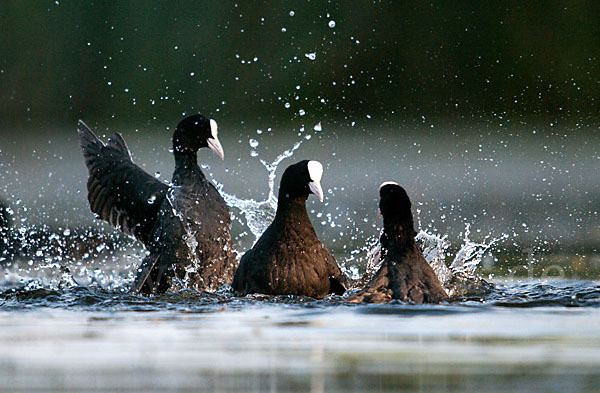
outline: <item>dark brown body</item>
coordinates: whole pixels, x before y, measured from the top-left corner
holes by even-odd
[[[145,258],[140,267],[132,289],[137,292],[146,293],[160,293],[170,290],[179,290],[185,288],[207,291],[215,291],[223,284],[231,284],[237,263],[230,234],[230,218],[228,209],[223,199],[213,185],[205,179],[198,167],[188,170],[176,169],[173,180],[173,186],[167,194],[162,204],[150,246],[150,255]]]
[[[403,188],[394,183],[384,183],[380,189],[380,208],[384,221],[384,229],[380,238],[382,263],[379,269],[362,290],[347,299],[352,302],[362,302],[379,303],[395,300],[418,303],[437,303],[446,300],[448,296],[430,265],[426,261],[415,241],[415,233],[410,201],[406,192]]]
[[[277,212],[274,220],[254,246],[243,256],[233,281],[233,289],[240,294],[258,293],[272,295],[292,295],[307,296],[319,299],[331,293],[342,295],[348,284],[348,279],[339,267],[331,253],[318,239],[307,213],[305,204],[309,193],[297,184],[302,184],[302,162],[288,168],[282,177]]]
[[[433,270],[424,258],[421,252],[415,244],[413,249],[402,252],[388,252],[383,261],[380,268],[363,290],[353,296],[348,300],[355,302],[380,303],[395,300],[418,303],[438,303],[448,298],[446,293]]]

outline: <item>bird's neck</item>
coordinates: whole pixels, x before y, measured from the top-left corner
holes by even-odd
[[[275,220],[282,220],[294,222],[294,223],[306,221],[310,222],[306,208],[306,204],[307,196],[303,196],[291,198],[287,197],[284,195],[279,195],[278,203]]]
[[[187,152],[182,153],[175,151],[175,170],[173,176],[172,183],[176,186],[182,186],[190,184],[195,184],[199,182],[205,182],[206,178],[197,163],[197,153]]]
[[[383,248],[390,251],[394,250],[406,252],[407,251],[413,251],[416,246],[415,238],[416,234],[412,219],[408,220],[386,220],[384,217],[384,229],[380,239],[381,244]]]

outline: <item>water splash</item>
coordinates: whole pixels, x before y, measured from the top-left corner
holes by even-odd
[[[247,226],[257,241],[274,218],[277,207],[277,198],[275,195],[275,186],[276,172],[280,164],[285,160],[293,156],[295,152],[299,149],[303,142],[311,139],[309,134],[304,137],[298,141],[289,149],[284,151],[276,157],[273,161],[269,162],[263,159],[259,159],[260,163],[263,165],[267,172],[268,184],[268,194],[266,199],[259,201],[252,199],[244,199],[228,193],[223,190],[223,185],[213,180],[218,190],[223,197],[228,206],[238,209],[243,215],[245,222],[239,219],[238,220],[241,224]],[[257,141],[251,140],[257,142],[251,147],[255,148],[259,145]]]
[[[425,258],[433,269],[441,283],[445,286],[451,280],[452,272],[450,268],[448,268],[445,262],[447,250],[451,244],[447,239],[447,235],[441,236],[429,233],[423,230],[420,230],[415,239],[422,251]]]
[[[66,288],[80,285],[115,290],[124,290],[133,280],[136,266],[141,258],[138,254],[140,246],[124,235],[111,232],[107,233],[101,229],[101,223],[89,228],[50,227],[46,225],[33,224],[21,218],[30,210],[19,201],[11,204],[14,208],[7,208],[10,220],[0,231],[0,264],[3,280],[1,285],[5,287],[28,286],[33,290],[41,288]]]
[[[448,267],[445,262],[449,256],[448,251],[451,244],[447,239],[447,235],[441,236],[420,230],[415,239],[426,260],[433,269],[440,282],[450,296],[463,296],[485,294],[493,287],[476,274],[476,270],[486,252],[490,251],[495,244],[509,237],[505,234],[486,242],[478,243],[469,239],[470,231],[470,224],[467,224],[462,245],[454,257],[452,264]],[[367,266],[364,281],[370,279],[377,271],[381,264],[381,245],[377,237],[377,243],[367,248]]]
[[[465,232],[463,240],[463,244],[460,249],[456,254],[454,259],[450,267],[453,271],[461,271],[469,274],[473,274],[481,261],[485,253],[493,247],[497,243],[508,238],[507,233],[497,238],[492,238],[489,242],[476,243],[469,239],[470,231],[470,224],[466,224]]]

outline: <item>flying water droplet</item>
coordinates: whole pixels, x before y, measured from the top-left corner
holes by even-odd
[[[313,127],[314,131],[319,132],[323,131],[322,130],[322,126],[320,121],[319,123],[318,123]]]
[[[253,148],[254,148],[258,147],[259,143],[256,139],[250,139],[249,141],[249,145]]]
[[[307,53],[306,52],[305,57],[312,61],[316,60],[317,54],[314,52],[310,52],[312,53]]]
[[[334,20],[330,20],[328,24],[328,25],[330,28],[334,28],[336,26],[336,22]]]

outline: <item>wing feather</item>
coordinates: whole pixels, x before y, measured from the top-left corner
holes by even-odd
[[[133,162],[131,154],[121,134],[115,133],[105,145],[82,120],[78,122],[78,131],[82,150],[89,175],[87,186],[88,190],[88,200],[92,211],[101,219],[118,228],[126,234],[134,236],[148,247],[152,236],[152,230],[156,222],[159,210],[168,190],[168,186],[147,173]]]

